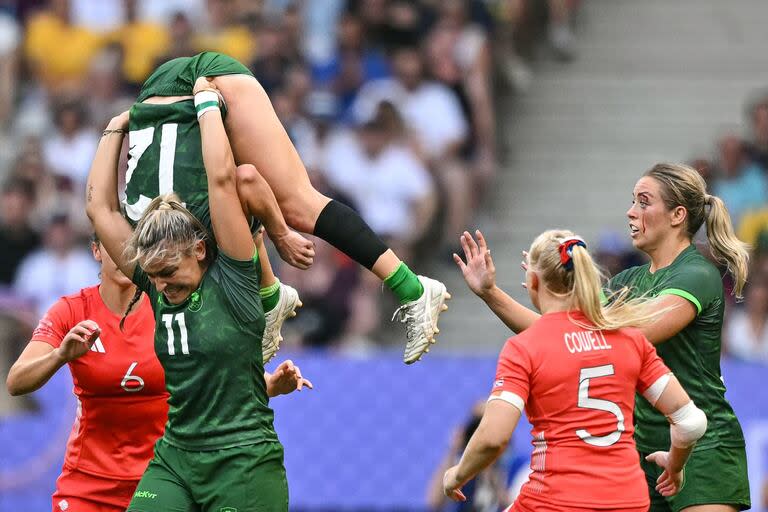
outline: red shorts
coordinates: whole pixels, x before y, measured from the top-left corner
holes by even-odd
[[[517,499],[505,512],[648,512],[649,504],[642,507],[631,507],[607,508],[601,509],[577,507],[560,505],[556,505],[544,502],[538,501],[528,496],[520,495]]]
[[[139,480],[117,480],[106,477],[102,477],[64,468],[56,483],[56,490],[52,497],[52,512],[124,512],[128,506],[138,484]]]

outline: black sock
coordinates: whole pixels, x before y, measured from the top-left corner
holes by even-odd
[[[313,234],[329,243],[369,270],[373,267],[378,258],[389,249],[384,243],[371,229],[364,221],[357,212],[342,203],[332,199],[321,212],[316,221]]]

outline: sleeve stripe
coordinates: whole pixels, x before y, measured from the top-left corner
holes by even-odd
[[[642,393],[643,397],[653,406],[654,406],[666,388],[670,380],[670,375],[669,373],[662,376],[653,383],[647,390]]]
[[[656,296],[667,295],[675,295],[684,298],[694,304],[697,309],[697,314],[700,314],[702,310],[702,306],[698,299],[693,295],[691,293],[684,290],[673,288],[668,288],[670,289],[665,289],[659,292]]]
[[[493,394],[489,397],[488,402],[495,400],[502,400],[512,405],[520,410],[520,412],[524,412],[525,404],[524,400],[518,395],[509,391],[502,391],[498,394]]]

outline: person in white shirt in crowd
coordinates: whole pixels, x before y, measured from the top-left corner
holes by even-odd
[[[469,220],[472,198],[471,177],[466,164],[460,157],[460,152],[469,135],[469,128],[458,98],[454,92],[444,85],[426,78],[422,57],[419,47],[414,43],[406,42],[393,49],[392,60],[395,77],[371,81],[361,88],[351,108],[353,118],[360,122],[373,118],[379,103],[389,101],[398,109],[411,133],[410,140],[416,152],[431,168],[439,181],[444,194],[444,206],[446,213],[444,240],[449,243],[453,241]]]
[[[69,221],[65,215],[57,215],[50,220],[44,232],[43,248],[29,254],[21,263],[14,279],[13,290],[20,298],[33,303],[40,318],[60,297],[69,294],[73,290],[83,288],[96,282],[98,278],[99,268],[85,247],[78,246]]]
[[[386,110],[392,106],[382,102],[373,118],[359,125],[353,133],[347,131],[337,134],[328,144],[321,167],[329,184],[352,200],[364,219],[378,235],[383,237],[393,247],[411,256],[409,250],[425,233],[434,217],[436,202],[434,186],[429,172],[409,147],[398,142],[387,123]]]
[[[764,274],[755,276],[747,286],[743,307],[735,307],[730,310],[725,327],[724,339],[727,352],[732,356],[742,360],[757,362],[768,364],[768,276]]]
[[[84,194],[85,183],[98,142],[98,137],[92,127],[88,126],[84,107],[79,101],[66,101],[56,107],[54,114],[54,122],[56,129],[53,135],[45,139],[43,143],[43,152],[46,165],[53,173],[70,181],[73,189]]]

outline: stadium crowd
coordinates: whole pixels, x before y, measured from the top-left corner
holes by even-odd
[[[249,66],[271,97],[277,113],[296,146],[317,189],[352,206],[402,256],[419,266],[449,255],[487,189],[492,187],[497,165],[494,87],[526,88],[532,74],[521,55],[527,54],[541,13],[549,20],[545,34],[556,56],[565,59],[575,56],[570,16],[577,3],[571,0],[550,0],[545,8],[526,0],[335,0],[323,2],[276,0],[178,0],[159,2],[144,0],[36,0],[0,2],[0,179],[2,186],[0,221],[0,277],[6,321],[31,324],[59,297],[96,281],[98,270],[86,247],[92,229],[83,209],[84,184],[101,130],[112,115],[130,107],[141,85],[158,63],[207,50],[229,54]],[[303,273],[282,264],[277,272],[285,282],[298,286],[305,307],[286,342],[315,346],[365,346],[383,322],[379,283],[339,252],[318,240],[314,267]]]

